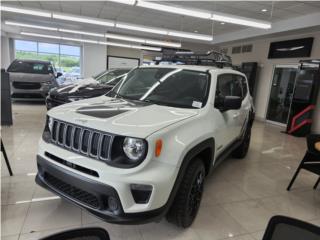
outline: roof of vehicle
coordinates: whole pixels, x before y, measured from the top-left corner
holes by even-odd
[[[50,61],[38,60],[24,59],[16,59],[13,61],[18,61],[30,63],[39,63],[50,64]]]

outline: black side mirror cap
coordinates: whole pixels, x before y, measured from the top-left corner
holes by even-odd
[[[61,72],[57,72],[57,77],[56,75],[57,78],[63,75]]]
[[[242,102],[242,98],[237,96],[218,96],[215,101],[215,107],[219,109],[220,111],[235,110],[240,109],[241,107]]]

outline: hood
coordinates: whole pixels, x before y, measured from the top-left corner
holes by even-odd
[[[40,83],[49,81],[54,79],[54,76],[51,74],[41,74],[23,73],[13,72],[9,72],[10,80],[11,82],[15,81],[26,82],[35,82]]]
[[[64,85],[66,86],[61,86],[50,91],[50,97],[60,99],[67,99],[70,97],[88,98],[93,97],[100,96],[106,93],[113,88],[111,87],[113,86],[101,84],[94,79],[93,78],[89,78],[80,81],[74,84]]]
[[[199,113],[200,109],[191,109],[177,108],[147,103],[139,101],[134,101],[114,98],[110,98],[102,95],[101,97],[93,98],[83,101],[79,101],[67,104],[54,108],[48,112],[48,115],[57,119],[79,125],[115,134],[136,137],[144,138],[157,131],[165,127],[196,115]]]

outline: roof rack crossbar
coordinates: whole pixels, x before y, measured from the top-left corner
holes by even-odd
[[[223,53],[213,50],[204,53],[182,52],[178,52],[167,54],[163,54],[161,60],[157,60],[158,63],[162,62],[166,62],[181,63],[185,65],[195,65],[212,66],[221,67],[219,68],[228,67],[232,67],[232,64],[231,57]]]

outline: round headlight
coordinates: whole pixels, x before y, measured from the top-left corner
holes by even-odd
[[[126,155],[130,160],[134,161],[138,161],[142,159],[145,155],[146,151],[146,144],[144,140],[142,139],[127,137],[124,139],[123,146],[123,150]]]

